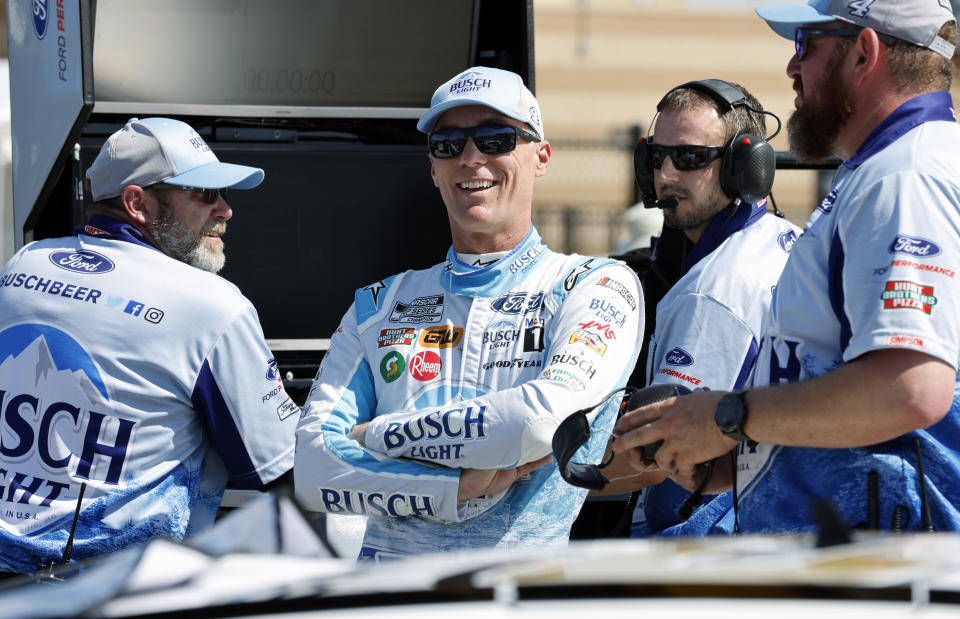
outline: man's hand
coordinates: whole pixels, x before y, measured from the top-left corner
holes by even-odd
[[[635,467],[642,463],[641,446],[663,439],[664,443],[657,449],[655,459],[661,470],[683,485],[689,485],[697,477],[696,465],[727,453],[738,443],[724,436],[714,422],[714,413],[717,403],[725,392],[703,390],[682,396],[670,398],[626,413],[617,423],[614,430],[616,437],[613,443],[613,452],[635,451],[628,455],[628,461]]]
[[[458,503],[481,496],[496,494],[506,489],[519,479],[553,460],[552,454],[539,459],[522,465],[515,468],[498,470],[465,469],[461,470],[458,495]]]
[[[362,446],[365,446],[365,434],[369,422],[356,425],[352,427],[348,434],[348,438],[358,443]]]

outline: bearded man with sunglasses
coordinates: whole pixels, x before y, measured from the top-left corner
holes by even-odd
[[[228,476],[237,488],[260,489],[284,477],[293,465],[294,432],[299,409],[284,393],[274,358],[265,342],[255,309],[236,287],[215,274],[224,264],[222,235],[233,212],[224,199],[226,188],[247,189],[258,186],[265,175],[261,169],[220,162],[197,132],[184,122],[162,118],[132,119],[108,138],[86,174],[93,199],[88,222],[69,237],[40,240],[24,246],[0,272],[0,476],[0,571],[23,574],[69,558],[84,559],[157,538],[178,540],[212,525]]]
[[[295,477],[296,494],[311,510],[368,515],[360,559],[371,560],[442,550],[564,544],[587,490],[565,484],[550,457],[553,432],[565,416],[604,401],[610,392],[623,386],[637,359],[644,306],[636,274],[624,264],[610,259],[553,253],[541,241],[531,219],[534,180],[546,172],[551,155],[536,100],[516,73],[475,66],[439,87],[417,127],[427,134],[431,175],[445,203],[453,242],[445,261],[427,270],[403,272],[359,289],[331,341],[298,426]],[[601,407],[592,419],[595,428],[610,430],[617,409],[614,404]],[[600,459],[603,440],[584,459]]]
[[[869,2],[813,0],[807,4],[756,9],[776,33],[795,42],[795,53],[786,67],[796,93],[796,111],[789,123],[791,149],[803,160],[818,161],[832,154],[843,158],[830,191],[810,217],[785,266],[765,326],[752,390],[696,393],[629,413],[621,421],[617,451],[662,438],[665,442],[656,459],[674,475],[696,477],[695,465],[727,451],[739,441],[735,483],[739,524],[744,532],[813,532],[825,500],[847,526],[898,531],[960,530],[960,382],[956,379],[960,357],[960,278],[960,131],[949,93],[957,35],[955,18],[946,0],[876,0]]]

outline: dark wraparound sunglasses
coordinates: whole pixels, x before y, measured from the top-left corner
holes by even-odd
[[[496,124],[489,124],[473,127],[440,129],[429,134],[428,139],[429,152],[436,158],[452,158],[458,156],[463,152],[468,137],[472,138],[478,150],[482,153],[490,155],[509,153],[516,148],[518,135],[532,142],[541,141],[533,134],[515,126]]]
[[[725,148],[721,146],[688,145],[672,146],[664,146],[650,142],[648,146],[650,150],[650,163],[654,169],[660,169],[668,155],[671,159],[675,168],[679,171],[690,171],[704,168],[714,160],[722,156]]]
[[[188,187],[165,183],[163,182],[158,182],[142,188],[149,190],[183,190],[190,191],[199,195],[202,201],[206,204],[211,205],[217,202],[218,197],[223,197],[225,200],[229,189],[227,188],[220,188],[216,189]]]
[[[809,48],[809,41],[814,38],[823,37],[849,37],[858,36],[863,29],[860,28],[822,29],[816,28],[800,27],[795,30],[795,50],[798,60],[803,60]],[[893,45],[896,41],[895,37],[877,32],[878,38],[887,45]]]

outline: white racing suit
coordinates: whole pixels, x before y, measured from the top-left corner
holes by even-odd
[[[564,544],[587,491],[564,483],[554,461],[499,494],[457,503],[460,468],[505,469],[549,455],[554,429],[567,414],[596,405],[625,383],[638,357],[644,306],[637,277],[626,265],[609,259],[557,254],[546,248],[533,228],[519,246],[494,264],[480,269],[460,263],[451,247],[446,261],[426,270],[405,272],[357,290],[354,301],[334,335],[310,393],[298,428],[295,476],[297,496],[311,509],[329,513],[365,514],[369,517],[361,559],[453,549]],[[609,404],[593,416],[593,427],[611,429],[617,405]],[[578,459],[597,461],[608,438],[602,433]],[[346,437],[352,426],[368,422],[364,447]]]

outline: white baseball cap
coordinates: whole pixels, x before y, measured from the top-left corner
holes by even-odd
[[[192,127],[180,121],[166,118],[132,119],[106,140],[97,157],[86,173],[94,201],[119,196],[127,185],[147,186],[159,182],[195,188],[214,189],[228,188],[247,189],[255,187],[261,183],[264,177],[263,169],[240,165],[220,162],[208,145]]]
[[[452,108],[469,105],[481,105],[489,107],[511,118],[528,124],[539,139],[544,139],[544,131],[538,102],[532,93],[528,90],[520,76],[510,71],[487,67],[477,66],[469,69],[446,82],[436,90],[431,100],[431,108],[418,120],[417,129],[424,133],[432,131],[437,120],[443,113]]]
[[[871,29],[937,52],[951,60],[956,47],[937,35],[940,29],[946,22],[955,20],[949,0],[874,0],[870,2],[852,2],[848,0],[811,0],[806,4],[758,7],[754,10],[776,33],[785,38],[794,39],[796,29],[806,24],[830,22],[840,20]]]

